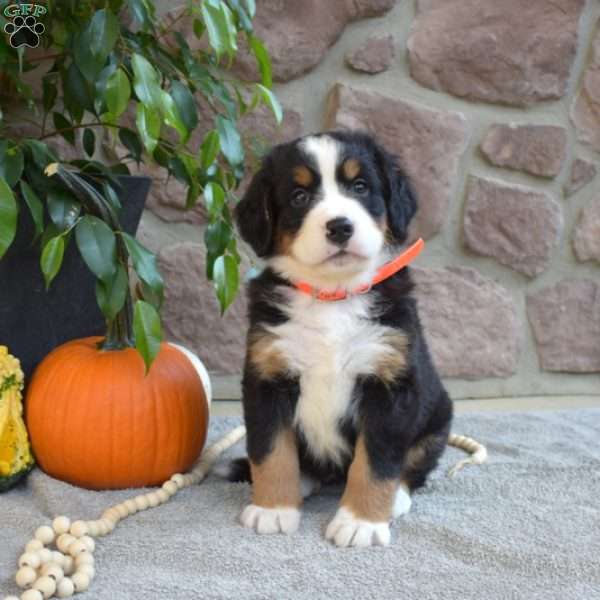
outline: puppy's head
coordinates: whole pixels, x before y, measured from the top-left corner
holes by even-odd
[[[274,267],[288,277],[307,280],[324,285],[328,283],[342,284],[373,269],[391,247],[401,244],[405,240],[408,225],[416,210],[416,201],[407,179],[398,168],[393,158],[369,136],[361,133],[333,132],[325,134],[311,135],[274,148],[265,159],[236,210],[236,218],[241,235],[252,247],[258,256],[265,258]]]

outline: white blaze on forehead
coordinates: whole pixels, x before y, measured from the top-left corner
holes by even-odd
[[[340,158],[340,144],[334,139],[328,136],[313,136],[306,139],[302,142],[302,146],[305,151],[314,158],[320,175],[323,189],[325,196],[332,192],[339,192],[336,180],[336,171]]]

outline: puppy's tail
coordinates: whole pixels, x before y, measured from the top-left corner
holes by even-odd
[[[246,456],[241,458],[233,459],[228,463],[215,467],[214,472],[219,476],[231,482],[252,482],[250,465],[249,460]]]
[[[488,455],[486,447],[472,438],[465,436],[454,434],[450,434],[448,438],[448,445],[466,451],[470,456],[460,461],[449,470],[448,475],[450,477],[454,477],[466,464],[483,464],[487,459]]]

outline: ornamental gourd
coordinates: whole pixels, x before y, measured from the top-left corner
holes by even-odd
[[[9,354],[6,346],[0,346],[0,491],[7,489],[15,483],[33,467],[34,462],[30,451],[27,433],[22,417],[21,391],[23,386],[23,374],[18,360]]]
[[[36,369],[28,389],[26,418],[34,452],[40,467],[51,476],[86,488],[101,489],[159,485],[175,473],[187,471],[198,457],[205,442],[208,422],[208,396],[210,392],[208,378],[200,361],[186,350],[173,344],[162,343],[159,352],[147,374],[142,356],[132,347],[104,350],[99,346],[102,338],[90,337],[69,342],[53,350]]]

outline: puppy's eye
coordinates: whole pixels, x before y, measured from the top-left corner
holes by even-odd
[[[358,179],[354,181],[352,185],[352,189],[355,193],[360,194],[364,194],[368,191],[368,187],[366,183],[363,179]]]
[[[292,206],[298,208],[304,207],[309,201],[310,197],[307,191],[303,189],[297,189],[293,191],[291,201]]]

